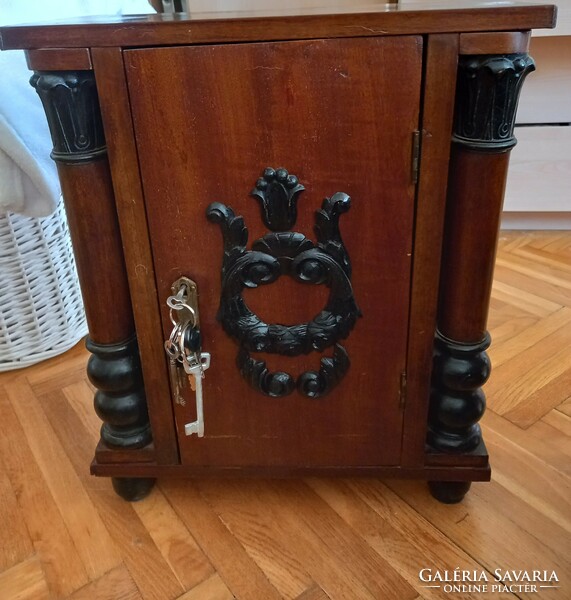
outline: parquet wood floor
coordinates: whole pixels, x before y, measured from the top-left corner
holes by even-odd
[[[489,324],[494,342],[490,351],[494,367],[492,380],[487,386],[488,410],[482,422],[493,466],[492,484],[475,484],[462,504],[446,507],[432,499],[422,482],[312,479],[287,481],[249,480],[163,481],[145,501],[131,505],[116,497],[108,480],[89,477],[88,470],[100,423],[92,410],[92,392],[84,374],[87,353],[81,345],[63,355],[35,367],[0,375],[0,600],[67,598],[74,600],[219,600],[234,598],[257,600],[385,599],[389,600],[494,598],[571,599],[571,233],[502,233]],[[419,581],[421,568],[475,571],[544,570],[557,572],[559,588],[503,594],[470,592],[450,594]]]

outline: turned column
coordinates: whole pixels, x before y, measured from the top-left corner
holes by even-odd
[[[534,69],[533,60],[524,52],[509,54],[475,54],[459,56],[455,114],[450,163],[443,251],[429,416],[428,443],[431,448],[442,453],[463,454],[476,450],[482,441],[479,422],[485,410],[485,395],[481,388],[490,375],[490,362],[486,351],[491,341],[486,327],[498,233],[510,150],[515,146],[514,123],[519,94],[526,75]],[[469,482],[431,482],[431,492],[443,502],[459,502],[470,486]]]
[[[73,244],[89,330],[87,348],[92,353],[87,368],[89,379],[97,389],[94,400],[96,413],[103,420],[101,440],[111,448],[141,448],[152,441],[124,259],[94,75],[90,70],[75,71],[36,71],[30,81],[40,97],[45,110],[54,146],[51,157],[56,161]],[[149,489],[150,482],[143,480],[116,480],[113,487],[125,498],[136,499]]]

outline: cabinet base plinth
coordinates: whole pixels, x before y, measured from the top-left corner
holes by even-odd
[[[99,463],[94,461],[91,466],[91,474],[98,476],[106,476],[116,478],[154,478],[225,477],[246,478],[253,477],[268,478],[313,477],[370,477],[392,479],[414,479],[440,482],[479,481],[490,481],[490,466],[424,466],[414,467],[392,466],[337,466],[333,467],[239,466],[211,467],[183,465],[161,465],[154,463]]]

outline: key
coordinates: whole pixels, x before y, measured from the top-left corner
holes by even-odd
[[[184,397],[184,391],[188,383],[188,379],[183,367],[181,363],[177,361],[178,390],[178,394],[177,401],[181,406],[186,406],[186,401]]]
[[[185,401],[181,393],[181,379],[184,381],[184,376],[182,379],[181,376],[181,370],[178,365],[178,361],[173,358],[169,358],[169,373],[172,393],[176,403],[180,404],[184,406]]]
[[[185,377],[181,377],[181,370],[179,367],[179,363],[178,358],[180,353],[179,352],[176,345],[169,339],[164,345],[167,354],[169,358],[169,375],[171,387],[171,392],[174,398],[175,402],[184,406],[185,402],[181,392],[184,387]]]
[[[204,371],[210,367],[210,353],[201,353],[198,361],[198,354],[191,363],[184,356],[183,363],[185,371],[191,380],[191,387],[194,380],[195,388],[196,412],[197,417],[196,421],[185,424],[185,434],[189,436],[196,433],[198,437],[204,437],[204,431],[203,398],[202,380],[204,377]]]

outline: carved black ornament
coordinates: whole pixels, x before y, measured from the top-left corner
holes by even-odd
[[[280,397],[290,394],[296,387],[301,394],[311,398],[317,398],[323,396],[336,386],[346,373],[350,365],[349,357],[345,349],[340,344],[336,344],[332,357],[325,357],[321,358],[319,371],[307,371],[301,374],[296,381],[290,374],[281,371],[272,373],[267,369],[265,361],[252,358],[248,351],[242,347],[239,352],[237,359],[237,365],[243,377],[254,388],[272,397]]]
[[[35,72],[29,82],[36,90],[43,104],[47,117],[54,146],[51,156],[56,162],[73,163],[82,163],[105,155],[106,147],[97,91],[93,71],[64,71],[60,72]]]
[[[299,232],[274,231],[253,242],[251,250],[247,250],[248,234],[243,217],[237,216],[229,206],[215,202],[208,207],[207,216],[210,221],[219,224],[223,233],[224,251],[222,270],[222,288],[218,318],[227,334],[236,340],[240,346],[237,362],[240,372],[252,387],[272,397],[285,396],[297,388],[300,393],[313,398],[324,396],[342,379],[349,367],[350,362],[346,351],[338,342],[348,336],[361,313],[354,299],[351,281],[351,263],[340,234],[339,217],[350,208],[350,196],[339,192],[323,201],[322,208],[316,212],[316,244]],[[329,286],[330,294],[325,307],[309,322],[293,325],[267,324],[249,309],[242,295],[243,288],[253,288],[275,282],[281,275],[287,275],[302,283]],[[296,224],[295,197],[304,188],[285,170],[267,168],[252,194],[261,199],[264,222],[272,229],[291,227]],[[292,356],[323,350],[335,345],[332,358],[322,358],[319,372],[304,372],[296,380],[286,372],[269,373],[264,362],[251,357],[250,352],[262,352]]]
[[[297,216],[297,200],[300,193],[305,189],[303,185],[299,184],[297,177],[289,174],[286,170],[282,168],[275,170],[271,168],[267,168],[250,194],[259,199],[261,208],[263,223],[272,231],[285,231],[291,229],[295,224]]]
[[[525,77],[536,68],[533,59],[527,54],[462,56],[459,59],[456,108],[453,141],[477,151],[506,151],[515,146],[517,141],[513,134],[517,107],[519,96]]]

